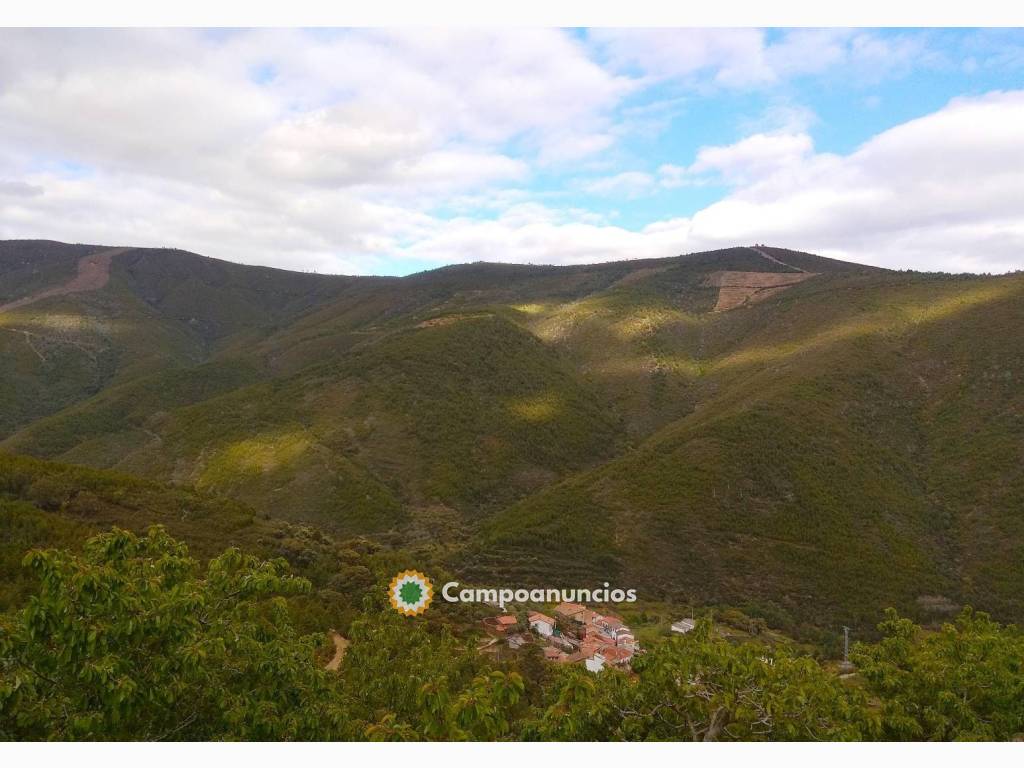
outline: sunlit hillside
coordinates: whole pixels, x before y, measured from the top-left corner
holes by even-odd
[[[12,241],[0,244],[0,355],[0,450],[165,482],[244,505],[260,515],[315,526],[328,533],[445,545],[447,567],[467,579],[536,582],[612,579],[668,603],[731,604],[790,628],[872,624],[888,604],[928,621],[967,601],[1009,620],[1024,617],[1024,453],[1024,341],[1024,278],[897,273],[776,248],[742,247],[664,259],[566,267],[471,264],[396,278],[333,277],[241,266],[182,252]],[[106,282],[81,271],[83,258],[107,253],[110,264]]]

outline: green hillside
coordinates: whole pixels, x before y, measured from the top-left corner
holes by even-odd
[[[74,276],[78,259],[99,250],[98,246],[64,244],[52,241],[36,241],[10,240],[0,242],[0,306]]]
[[[613,454],[617,425],[601,406],[599,395],[578,382],[553,352],[516,324],[491,314],[444,316],[394,333],[340,361],[312,366],[301,373],[240,387],[259,376],[236,361],[146,379],[108,390],[85,405],[44,420],[8,442],[14,450],[172,479],[239,498],[273,514],[358,531],[386,529],[398,523],[406,506],[449,505],[473,517],[534,490],[569,472]]]
[[[159,481],[270,516],[337,532],[445,545],[447,566],[469,580],[562,586],[609,579],[671,604],[733,605],[793,630],[874,624],[888,604],[924,621],[935,621],[965,602],[1018,622],[1024,615],[1024,341],[1024,276],[982,277],[896,273],[778,248],[736,248],[664,259],[566,267],[472,263],[399,278],[329,277],[234,265],[178,251],[131,249],[113,257],[109,283],[96,290],[53,296],[1,313],[0,449]],[[23,241],[1,244],[0,268],[20,282],[6,297],[15,300],[69,279],[79,258],[99,248]]]
[[[106,250],[102,246],[70,245],[45,241],[8,241],[0,243],[0,356],[10,363],[0,368],[0,439],[39,419],[86,400],[108,388],[154,374],[161,375],[207,362],[219,347],[234,342],[252,344],[300,314],[327,300],[345,284],[346,279],[235,265],[180,251],[127,248],[113,258],[105,284],[97,289],[46,296],[25,305],[7,308],[8,302],[55,290],[74,278],[79,258]]]
[[[524,576],[570,572],[593,578],[610,578],[685,602],[728,602],[777,613],[795,622],[862,623],[887,602],[922,613],[940,600],[983,604],[1010,618],[1021,616],[1022,453],[1024,430],[1021,377],[1024,345],[1017,330],[1024,319],[1024,278],[934,278],[902,276],[834,278],[796,288],[783,299],[748,310],[753,321],[730,350],[691,361],[698,371],[694,411],[664,428],[628,454],[527,499],[488,522],[470,570],[481,577],[513,569]]]

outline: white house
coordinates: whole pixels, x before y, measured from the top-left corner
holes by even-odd
[[[671,631],[676,633],[685,634],[694,629],[695,627],[695,619],[681,619],[671,625]]]
[[[543,637],[552,637],[555,627],[555,620],[545,615],[538,612],[530,612],[528,616],[529,627]]]

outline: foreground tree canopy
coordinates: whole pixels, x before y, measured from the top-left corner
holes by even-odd
[[[528,652],[503,665],[491,662],[447,631],[397,616],[370,601],[350,632],[352,644],[339,672],[327,672],[316,658],[317,636],[300,636],[290,618],[286,598],[308,591],[308,583],[287,573],[284,561],[263,561],[230,548],[203,568],[160,527],[141,537],[119,530],[90,539],[80,554],[54,550],[30,552],[25,562],[38,579],[38,590],[23,610],[0,619],[0,739],[345,739],[412,740],[580,739],[687,740],[1012,739],[1024,732],[1024,637],[970,610],[935,634],[891,613],[880,627],[885,637],[878,643],[856,645],[853,656],[860,674],[842,679],[811,658],[751,643],[734,644],[716,636],[708,625],[657,645],[637,660],[633,676],[611,670],[594,676],[577,667],[547,665]]]
[[[309,584],[286,573],[284,561],[261,562],[232,548],[210,562],[204,574],[181,544],[156,527],[144,538],[119,530],[89,540],[82,555],[51,551],[29,553],[25,563],[39,576],[40,590],[16,619],[3,628],[0,703],[3,735],[9,738],[108,739],[254,739],[315,738],[337,734],[343,716],[329,694],[326,677],[312,663],[314,640],[295,635],[282,596],[306,591]]]

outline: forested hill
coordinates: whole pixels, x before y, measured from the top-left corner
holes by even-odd
[[[396,278],[322,276],[232,264],[181,251],[7,240],[0,249],[0,451],[117,472],[227,500],[275,520],[310,525],[331,534],[437,546],[461,578],[524,584],[614,579],[653,599],[683,604],[731,604],[787,625],[873,624],[889,604],[925,621],[943,618],[965,603],[1020,622],[1024,611],[1024,278],[892,272],[773,247],[740,247],[663,259],[562,267],[476,263]]]

